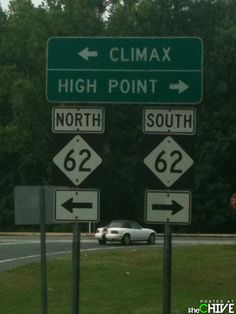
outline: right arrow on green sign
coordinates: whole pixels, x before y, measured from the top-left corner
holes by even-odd
[[[172,90],[174,90],[178,91],[178,94],[182,93],[190,87],[185,83],[183,81],[179,80],[178,83],[173,84],[173,83],[169,85],[169,89]]]

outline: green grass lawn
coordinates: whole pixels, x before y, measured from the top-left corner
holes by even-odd
[[[148,248],[140,250],[133,248],[128,250],[90,253],[81,253],[81,287],[80,314],[162,314],[163,257],[161,248]],[[188,307],[197,307],[202,299],[206,300],[221,299],[225,300],[232,299],[236,302],[236,246],[195,246],[191,247],[173,247],[172,276],[172,314],[183,314],[188,313]],[[8,272],[0,273],[0,314],[40,314],[40,269],[38,264],[33,264],[28,266],[19,268]],[[49,314],[70,314],[71,308],[71,257],[66,257],[48,262],[48,292]]]

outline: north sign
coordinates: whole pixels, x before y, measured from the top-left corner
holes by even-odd
[[[103,133],[105,128],[105,112],[104,108],[100,107],[101,108],[95,107],[71,107],[65,106],[67,107],[53,107],[52,112],[52,131],[55,133]]]
[[[194,135],[196,131],[196,110],[193,108],[176,108],[153,107],[149,108],[144,108],[143,113],[143,132],[149,134],[166,134],[171,135],[169,134],[184,135]]]
[[[145,221],[148,223],[156,223],[160,224],[164,223],[175,224],[190,224],[191,218],[191,192],[185,191],[168,191],[150,190],[145,191]]]
[[[200,38],[192,37],[123,37],[109,37],[105,38],[91,37],[53,37],[48,40],[47,55],[47,98],[49,102],[118,103],[153,103],[184,104],[201,102],[203,90],[202,86],[203,66],[203,46]]]

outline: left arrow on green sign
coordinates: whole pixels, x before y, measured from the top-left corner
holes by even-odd
[[[89,47],[84,48],[86,49],[81,50],[78,54],[83,58],[88,61],[89,61],[89,58],[92,57],[96,57],[98,56],[98,52],[96,51],[91,51],[90,52]]]

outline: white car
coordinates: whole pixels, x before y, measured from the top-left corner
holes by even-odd
[[[107,226],[96,229],[95,237],[100,244],[106,244],[107,241],[120,241],[124,245],[128,245],[134,241],[147,241],[148,244],[155,244],[156,240],[156,233],[154,230],[147,228],[142,228],[137,222],[129,220],[115,220],[110,222]]]

